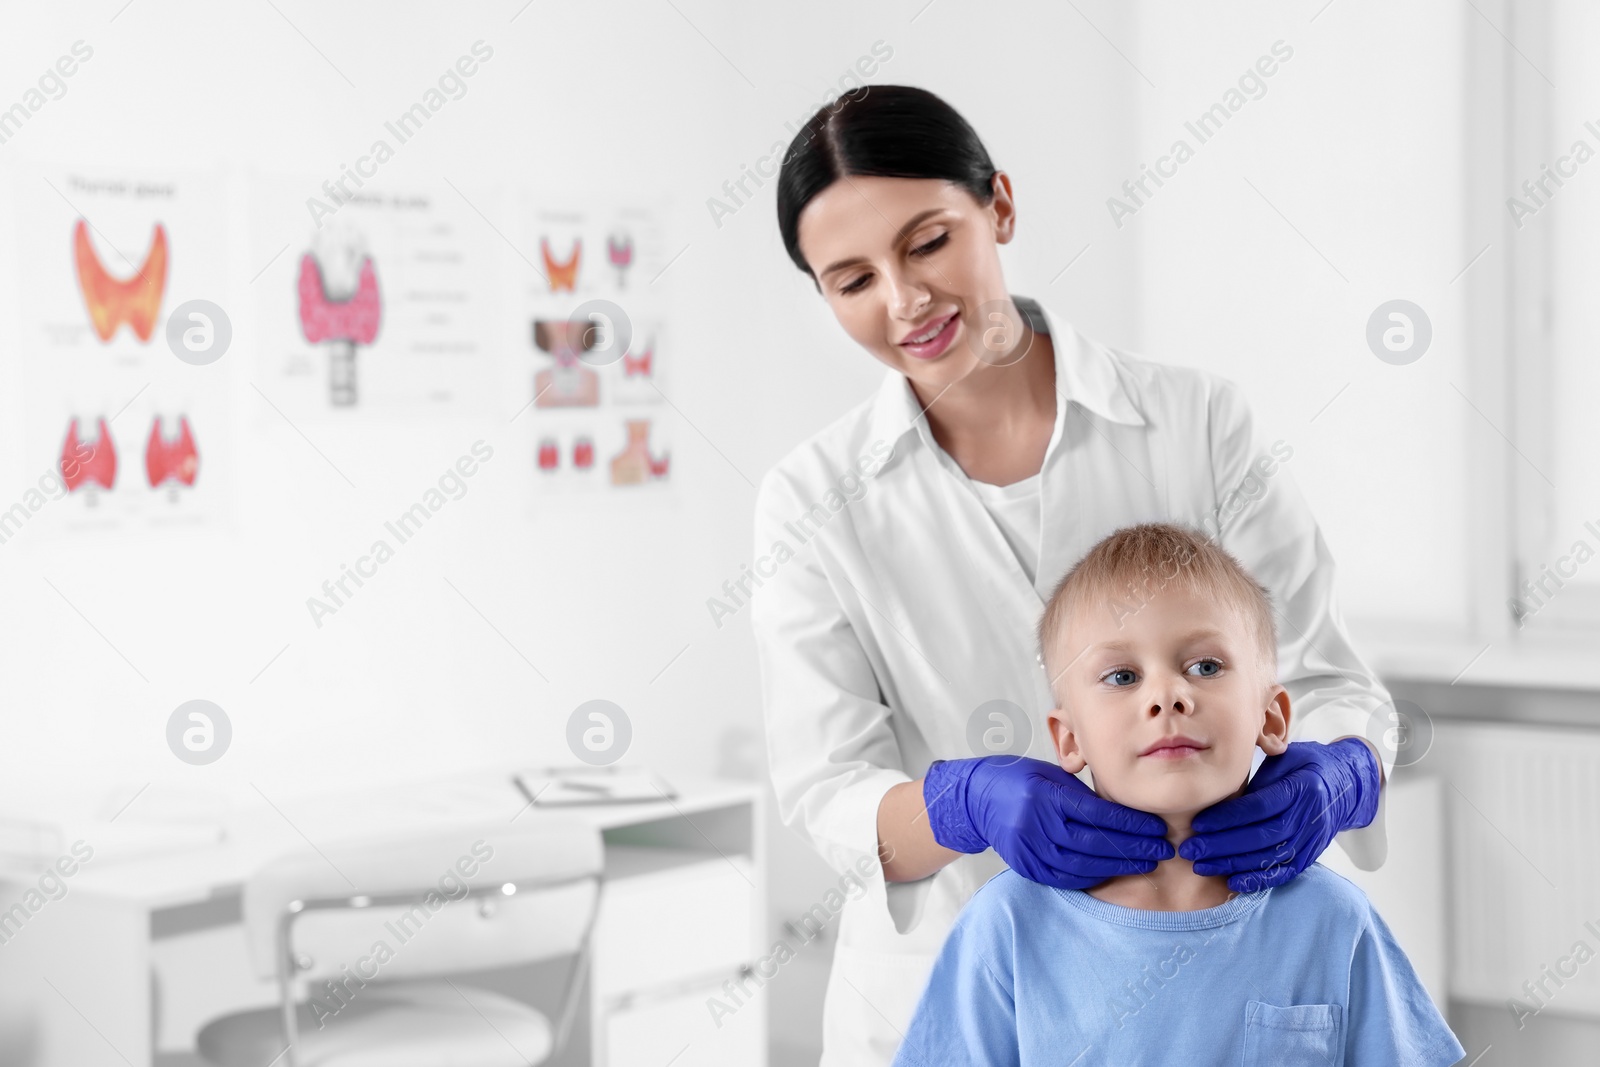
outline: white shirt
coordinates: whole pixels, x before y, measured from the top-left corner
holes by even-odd
[[[1030,583],[1036,580],[1042,517],[1041,492],[1041,474],[1036,474],[1028,478],[1003,486],[967,479],[971,486],[1007,541]]]
[[[1232,381],[1204,370],[1159,364],[1091,341],[1026,297],[1012,297],[1035,330],[1051,334],[1056,367],[1057,423],[1038,475],[1040,515],[1036,573],[1030,575],[973,484],[935,444],[908,380],[891,369],[877,393],[787,453],[762,479],[755,506],[755,570],[762,580],[750,604],[761,674],[769,761],[780,816],[838,872],[869,870],[866,891],[844,902],[824,1010],[822,1067],[877,1067],[889,1064],[943,939],[963,903],[1004,864],[992,850],[966,856],[916,883],[886,883],[876,861],[878,804],[890,786],[921,778],[932,761],[980,755],[968,742],[969,717],[985,702],[1005,698],[1032,714],[1030,756],[1056,762],[1043,721],[1053,702],[1036,655],[1035,627],[1050,588],[1097,541],[1121,526],[1144,521],[1183,521],[1211,533],[1269,589],[1280,612],[1279,674],[1292,700],[1290,739],[1328,741],[1353,733],[1373,741],[1390,776],[1395,752],[1382,743],[1389,696],[1351,646],[1336,604],[1334,562],[1290,471],[1292,446],[1258,444],[1244,395]],[[1383,794],[1371,825],[1336,838],[1359,868],[1375,869],[1385,857]]]

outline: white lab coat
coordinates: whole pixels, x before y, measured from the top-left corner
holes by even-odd
[[[1036,715],[1028,755],[1055,762],[1043,718],[1053,704],[1037,655],[1035,627],[1050,589],[1100,537],[1140,521],[1186,521],[1214,534],[1271,592],[1278,608],[1280,676],[1292,699],[1291,739],[1327,741],[1352,733],[1377,744],[1388,776],[1394,752],[1381,743],[1388,695],[1351,647],[1336,604],[1333,560],[1286,462],[1255,438],[1247,402],[1233,381],[1206,371],[1152,362],[1091,341],[1026,297],[1013,297],[1021,311],[1053,337],[1058,417],[1041,469],[1042,523],[1036,584],[1030,583],[1005,538],[949,456],[936,447],[906,378],[890,370],[877,393],[786,454],[762,479],[756,504],[754,587],[750,610],[760,664],[771,774],[781,817],[839,871],[871,869],[866,890],[843,905],[824,1012],[822,1067],[878,1067],[889,1064],[948,929],[970,894],[1005,866],[993,851],[967,856],[917,883],[885,883],[876,857],[876,809],[891,785],[920,778],[934,759],[971,757],[967,721],[979,704],[1001,697]],[[1359,868],[1374,869],[1384,858],[1382,803],[1372,825],[1337,838]]]

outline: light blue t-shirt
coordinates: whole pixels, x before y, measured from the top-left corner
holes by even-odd
[[[1390,931],[1358,886],[1318,863],[1283,886],[1237,896],[1217,907],[1189,912],[1146,911],[1103,902],[1085,892],[1056,890],[1007,869],[984,884],[961,911],[940,953],[894,1061],[894,1067],[965,1067],[1048,1064],[1052,1067],[1300,1067],[1448,1067],[1465,1057],[1464,1049],[1437,1010]]]

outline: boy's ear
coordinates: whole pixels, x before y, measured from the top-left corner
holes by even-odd
[[[1060,766],[1069,773],[1076,774],[1082,771],[1086,765],[1086,761],[1081,754],[1077,739],[1061,708],[1054,708],[1048,713],[1047,720],[1052,740]]]
[[[1280,755],[1287,749],[1291,713],[1290,698],[1285,687],[1275,683],[1268,695],[1268,702],[1265,708],[1263,726],[1255,742],[1268,756]]]

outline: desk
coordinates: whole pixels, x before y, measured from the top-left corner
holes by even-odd
[[[594,966],[570,1048],[553,1065],[590,1063],[610,1067],[765,1067],[767,1005],[750,971],[765,939],[763,793],[755,783],[673,781],[680,795],[671,801],[560,808],[530,807],[511,781],[512,768],[500,767],[402,786],[334,791],[250,807],[233,818],[224,844],[161,856],[85,862],[66,882],[67,893],[36,911],[0,948],[0,1065],[18,1067],[188,1067],[196,1029],[219,1014],[278,1003],[275,982],[254,977],[240,920],[242,883],[261,863],[281,853],[336,839],[476,819],[579,818],[601,830],[605,848],[605,882],[595,927]],[[515,971],[467,976],[469,981],[538,1005],[551,1015],[570,959]],[[735,1014],[714,1019],[706,1001],[732,979],[747,991]],[[0,902],[18,901],[29,883],[0,879]]]

